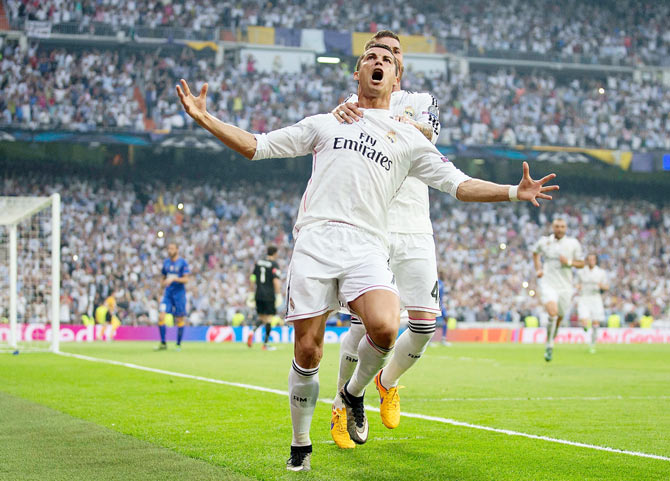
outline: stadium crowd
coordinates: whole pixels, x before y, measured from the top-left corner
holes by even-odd
[[[658,64],[670,53],[670,32],[666,27],[670,12],[670,5],[664,2],[629,0],[612,0],[604,2],[571,0],[558,3],[547,0],[515,0],[500,2],[477,0],[423,1],[420,5],[398,0],[381,3],[368,0],[357,2],[355,6],[342,0],[325,4],[316,0],[254,0],[250,1],[136,0],[131,1],[53,0],[38,2],[30,0],[6,0],[10,22],[17,28],[21,28],[25,19],[73,25],[75,32],[92,33],[97,25],[114,29],[177,27],[190,29],[195,32],[214,27],[236,31],[251,26],[303,29],[345,30],[371,32],[386,28],[405,34],[432,35],[444,43],[449,39],[457,39],[468,51],[530,53],[552,58],[586,57],[591,63],[604,59],[630,64]]]
[[[210,83],[209,109],[219,118],[253,132],[264,132],[297,122],[306,116],[329,111],[355,89],[350,73],[341,68],[307,66],[298,74],[258,72],[250,59],[244,59],[240,65],[215,66],[211,58],[197,57],[189,48],[174,56],[90,50],[79,53],[62,49],[41,49],[34,45],[22,53],[16,44],[7,41],[0,64],[0,123],[14,127],[76,130],[117,129],[128,131],[168,131],[193,127],[192,121],[182,110],[175,98],[174,87],[179,78],[188,78],[196,86],[205,81]],[[653,79],[636,82],[629,76],[611,76],[606,81],[579,79],[563,81],[547,73],[522,74],[510,69],[491,73],[474,72],[465,78],[417,74],[407,71],[403,80],[405,89],[431,92],[441,105],[441,144],[494,144],[558,145],[637,150],[670,148],[670,88]]]
[[[108,295],[114,294],[121,310],[120,317],[125,324],[156,323],[160,296],[160,271],[168,242],[175,241],[191,267],[194,278],[187,286],[191,324],[217,324],[229,322],[237,311],[250,315],[247,299],[251,291],[249,276],[256,259],[264,255],[264,247],[271,242],[279,247],[279,267],[285,275],[292,247],[292,224],[304,185],[290,183],[218,185],[214,182],[171,186],[145,180],[131,183],[70,177],[66,183],[35,174],[5,178],[1,185],[3,195],[44,195],[58,190],[62,197],[62,322],[78,322]],[[550,221],[557,214],[567,219],[570,234],[579,238],[585,251],[599,254],[601,266],[610,273],[611,291],[605,296],[607,309],[632,323],[647,310],[657,319],[670,320],[670,248],[670,207],[661,207],[645,201],[617,200],[588,196],[561,195],[538,210],[526,204],[465,204],[433,191],[431,201],[439,267],[446,285],[445,302],[450,315],[462,321],[514,321],[531,314],[541,317],[538,295],[530,295],[536,284],[530,249],[541,235],[548,235]],[[27,283],[25,271],[19,270],[20,282]]]

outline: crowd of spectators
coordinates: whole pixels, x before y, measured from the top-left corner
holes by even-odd
[[[7,41],[0,64],[0,123],[14,127],[76,130],[117,129],[140,132],[150,130],[168,131],[194,127],[191,119],[185,115],[175,97],[174,86],[180,78],[188,78],[196,89],[206,80],[210,85],[208,107],[213,114],[225,121],[254,132],[265,132],[297,122],[306,116],[329,111],[356,88],[349,71],[341,67],[307,66],[300,73],[258,72],[252,59],[243,59],[240,65],[226,64],[216,67],[212,58],[198,57],[188,48],[173,56],[150,53],[87,50],[79,53],[62,49],[42,49],[32,46],[22,53],[17,45]],[[654,77],[635,82],[631,76],[612,76],[603,80],[583,78],[562,79],[546,73],[522,74],[510,69],[490,73],[474,72],[465,77],[405,72],[403,87],[410,90],[431,92],[440,104],[442,125],[441,144],[493,144],[560,145],[628,150],[670,149],[670,89]]]
[[[91,314],[95,305],[114,293],[121,310],[120,317],[125,324],[156,323],[161,295],[160,272],[168,242],[176,242],[191,267],[193,279],[187,286],[191,324],[217,324],[229,322],[237,311],[252,315],[246,300],[252,291],[248,280],[256,259],[264,255],[265,246],[271,243],[279,247],[279,263],[284,279],[292,247],[292,228],[303,185],[288,182],[225,184],[185,182],[177,187],[140,179],[133,184],[115,180],[88,180],[71,176],[65,183],[36,174],[4,178],[2,195],[45,195],[57,190],[62,195],[62,322],[79,322],[82,314]],[[542,317],[536,283],[530,250],[540,236],[549,234],[549,225],[555,214],[565,217],[570,233],[580,240],[586,252],[598,253],[601,266],[609,272],[611,289],[605,297],[607,313],[616,313],[632,322],[647,310],[657,319],[670,319],[670,248],[670,209],[644,201],[607,199],[602,197],[563,195],[537,209],[527,204],[462,204],[445,195],[433,191],[431,201],[439,269],[446,284],[445,301],[449,314],[462,321],[517,320],[529,314]],[[30,284],[25,269],[18,269],[21,284]],[[20,301],[25,317],[28,299]]]
[[[251,0],[247,1],[141,0],[124,1],[118,0],[7,0],[9,18],[13,25],[20,27],[24,19],[76,25],[76,32],[89,33],[95,25],[109,26],[114,29],[140,27],[177,27],[191,29],[196,32],[213,27],[236,31],[251,26],[372,32],[386,28],[405,34],[433,36],[445,44],[451,39],[458,39],[465,49],[483,52],[507,52],[530,53],[552,58],[572,58],[580,56],[596,62],[604,58],[628,64],[657,64],[670,54],[670,32],[667,28],[670,6],[667,2],[646,0],[619,0],[597,1],[568,0],[558,3],[547,0],[516,0],[493,2],[485,0],[429,0],[414,4],[399,0],[383,2],[364,0],[352,4],[343,0],[325,4],[317,0]]]

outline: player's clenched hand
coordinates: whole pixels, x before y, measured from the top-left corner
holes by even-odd
[[[539,278],[543,277],[543,271],[542,269],[538,269],[537,271],[536,269],[536,274],[537,278]]]
[[[523,162],[523,173],[521,181],[518,185],[517,196],[519,200],[529,201],[530,202],[537,207],[539,207],[538,199],[552,200],[550,195],[546,194],[546,192],[554,191],[559,189],[558,185],[545,186],[545,184],[556,177],[556,174],[550,174],[538,180],[535,180],[530,177],[528,162]]]
[[[340,105],[335,108],[332,113],[338,121],[338,122],[343,123],[345,122],[351,124],[358,121],[363,117],[363,113],[358,109],[358,103],[347,102]]]
[[[188,85],[184,79],[180,79],[181,86],[177,84],[176,90],[184,109],[197,123],[207,114],[206,105],[206,96],[208,88],[208,84],[206,82],[202,87],[200,93],[197,97],[192,94]]]

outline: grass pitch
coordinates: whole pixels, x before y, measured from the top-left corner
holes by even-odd
[[[403,417],[397,430],[386,430],[376,412],[369,412],[370,438],[367,444],[350,451],[341,451],[329,439],[330,412],[328,403],[318,403],[311,430],[314,447],[311,473],[286,473],[291,430],[287,397],[280,393],[268,392],[50,354],[0,355],[0,479],[200,479],[263,480],[286,479],[344,480],[669,480],[670,462],[460,426],[432,420]],[[400,382],[408,387],[400,391],[402,412],[455,420],[475,425],[670,458],[670,346],[656,345],[599,346],[598,354],[590,355],[584,346],[557,346],[553,363],[544,363],[542,346],[465,344],[448,347],[430,347],[421,361]],[[265,352],[238,344],[186,344],[183,351],[152,352],[153,343],[64,344],[63,351],[206,378],[285,391],[293,346],[280,345],[276,351]],[[327,345],[320,371],[321,398],[333,397],[336,378],[338,345]],[[376,390],[370,385],[366,404],[377,405]]]

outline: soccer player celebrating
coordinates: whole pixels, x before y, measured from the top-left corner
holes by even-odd
[[[163,277],[160,287],[164,288],[164,295],[160,304],[159,323],[158,321],[161,342],[156,350],[167,350],[166,335],[165,317],[168,312],[173,315],[176,321],[177,329],[177,350],[181,349],[181,342],[183,335],[186,317],[186,294],[185,285],[189,280],[190,270],[188,264],[183,258],[179,257],[179,252],[176,243],[170,243],[168,246],[168,257],[164,262],[161,272]]]
[[[257,314],[259,319],[259,324],[265,325],[265,335],[263,349],[267,351],[272,325],[272,320],[276,313],[277,304],[281,304],[281,298],[280,291],[281,287],[279,267],[277,263],[278,250],[276,246],[270,245],[267,249],[267,257],[256,262],[253,272],[250,278],[252,285],[255,289],[255,301]],[[247,340],[248,346],[252,348],[254,332],[251,332]],[[258,324],[256,328],[261,327]]]
[[[390,429],[398,427],[400,419],[400,405],[397,385],[401,376],[419,360],[436,331],[436,316],[441,313],[437,267],[427,185],[416,178],[409,177],[402,185],[390,207],[388,217],[390,248],[390,267],[395,275],[402,306],[408,311],[408,327],[398,339],[392,356],[387,366],[375,376],[374,381],[380,397],[380,413],[383,424]],[[435,144],[440,133],[439,112],[436,99],[428,93],[408,92],[400,89],[403,67],[403,55],[398,35],[388,30],[375,33],[365,46],[380,43],[389,46],[400,65],[400,79],[394,86],[390,104],[391,114],[397,119],[414,127],[428,140]],[[343,337],[340,346],[340,363],[337,388],[338,394],[354,371],[358,361],[357,352],[358,346],[365,333],[365,329],[360,320],[353,316],[350,329]],[[355,443],[349,438],[346,428],[346,411],[340,399],[337,395],[332,406],[331,435],[337,446],[344,448],[355,448]],[[358,97],[354,94],[343,104],[332,111],[339,122],[355,123],[364,116],[357,104]]]
[[[581,245],[577,239],[566,235],[567,228],[565,220],[557,217],[552,223],[553,235],[541,237],[535,245],[533,251],[533,260],[539,282],[542,303],[549,317],[547,328],[547,338],[544,358],[548,362],[552,360],[553,356],[554,339],[563,318],[569,314],[572,298],[574,293],[572,282],[572,267],[579,269],[584,267],[584,263]]]
[[[368,425],[364,407],[364,390],[391,356],[398,330],[400,306],[393,274],[388,266],[388,208],[397,190],[409,175],[465,201],[490,201],[527,200],[539,206],[537,199],[551,199],[547,193],[559,187],[543,185],[554,178],[554,174],[533,181],[524,162],[523,177],[518,186],[502,185],[470,178],[458,170],[412,126],[394,120],[389,109],[391,93],[400,72],[397,61],[386,44],[373,44],[359,57],[354,75],[359,84],[358,91],[359,107],[365,110],[363,119],[355,124],[341,124],[330,114],[308,117],[297,124],[265,134],[254,135],[216,119],[206,111],[207,84],[203,85],[199,95],[193,97],[184,79],[177,87],[177,93],[187,113],[226,145],[249,159],[292,157],[313,153],[312,175],[301,201],[294,231],[296,239],[287,278],[287,321],[294,323],[294,358],[289,375],[289,395],[293,433],[287,469],[293,471],[310,470],[312,448],[309,431],[319,391],[318,372],[323,350],[325,323],[330,313],[340,308],[340,299],[362,320],[367,332],[357,348],[359,362],[340,394],[346,406],[347,428],[352,441],[363,444],[368,438]]]
[[[579,292],[578,303],[578,315],[580,322],[585,330],[591,327],[590,348],[590,352],[595,354],[595,347],[597,336],[597,328],[599,324],[605,321],[605,316],[602,293],[609,289],[607,278],[607,273],[597,265],[597,256],[594,254],[588,254],[586,261],[586,267],[578,271],[578,281],[577,288]]]

